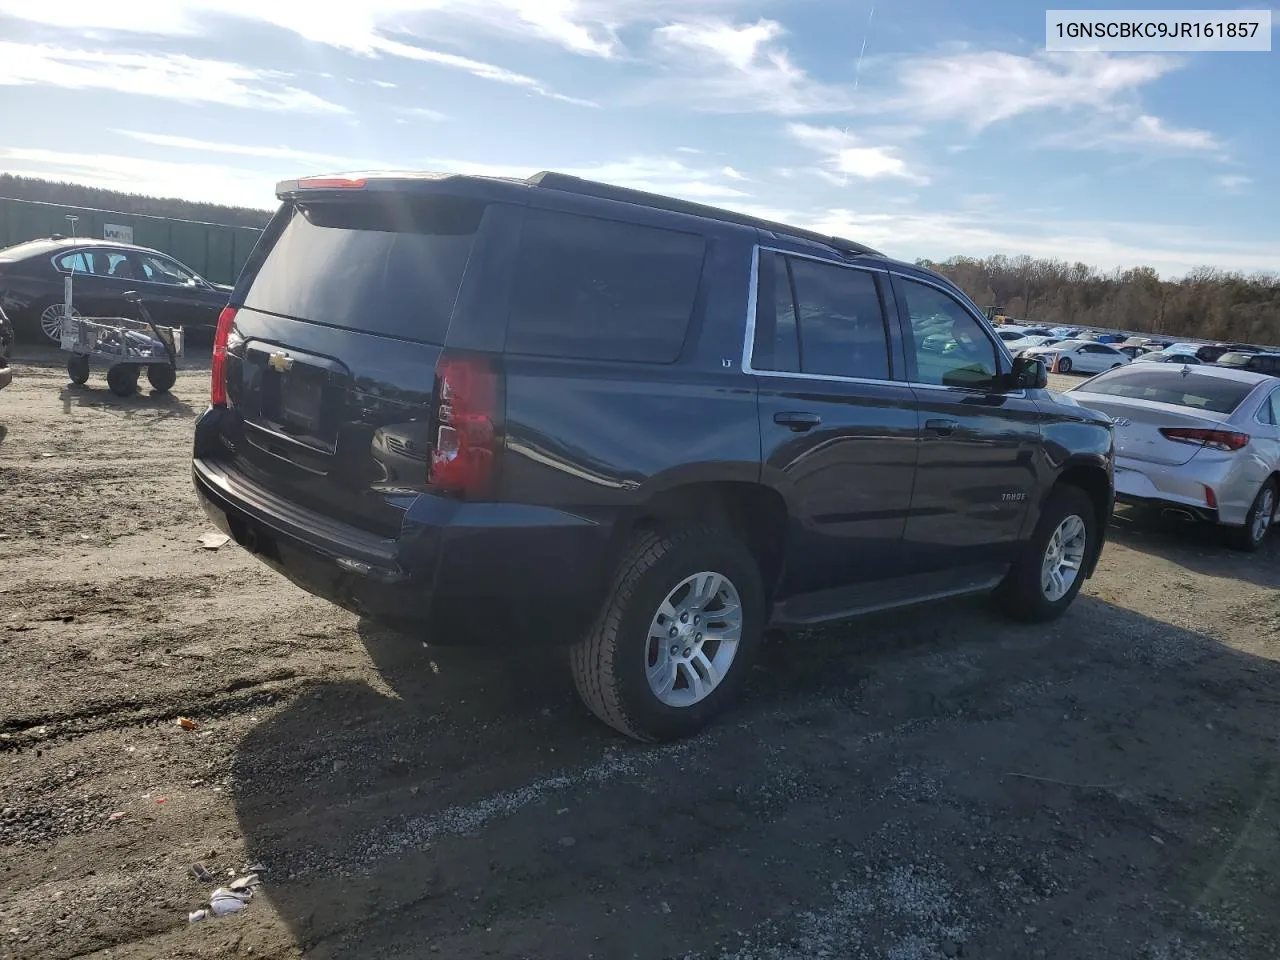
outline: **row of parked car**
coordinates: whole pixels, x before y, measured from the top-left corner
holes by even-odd
[[[1027,327],[1005,323],[996,331],[1014,356],[1029,355],[1041,359],[1055,372],[1097,373],[1133,362],[1158,362],[1185,365],[1214,364],[1280,376],[1280,353],[1252,345],[1228,343],[1177,342],[1137,336],[1130,337],[1075,328]]]

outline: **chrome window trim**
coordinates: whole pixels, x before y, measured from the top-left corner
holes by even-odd
[[[842,263],[822,257],[797,253],[756,243],[753,247],[749,281],[747,312],[741,369],[744,374],[762,377],[809,380],[819,382],[841,383],[900,387],[974,395],[990,395],[989,391],[947,385],[920,383],[908,380],[862,378],[757,369],[752,366],[758,299],[759,260],[761,251],[805,259],[848,269],[899,276],[905,279],[916,280],[954,297],[954,293],[941,285],[884,268]],[[962,301],[958,301],[963,309],[980,322],[982,328],[990,333],[990,327]],[[1026,397],[1026,390],[1017,390],[999,395],[1017,399]],[[1012,357],[1005,350],[1005,355],[1012,367]]]

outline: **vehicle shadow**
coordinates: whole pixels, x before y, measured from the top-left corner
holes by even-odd
[[[1248,582],[1257,586],[1280,589],[1280,532],[1274,531],[1255,554],[1236,550],[1227,544],[1223,529],[1214,525],[1183,521],[1163,517],[1156,511],[1122,507],[1113,514],[1108,533],[1109,540],[1137,551],[1157,556],[1197,573]]]
[[[1025,958],[1028,929],[1066,931],[1069,956],[1143,955],[1142,944],[1262,958],[1280,941],[1280,806],[1275,745],[1280,664],[1091,598],[1082,598],[1060,622],[1040,627],[1008,625],[968,601],[813,631],[768,645],[743,703],[705,733],[678,745],[646,746],[620,739],[591,718],[574,697],[560,656],[532,650],[428,649],[416,638],[362,622],[359,630],[377,674],[316,683],[258,723],[237,748],[231,782],[246,855],[270,869],[262,894],[307,957],[654,957],[731,954],[739,946],[763,956],[814,956],[831,936],[876,957],[915,942],[915,955],[942,956],[945,942],[962,942],[964,955]],[[255,950],[281,945],[246,913],[217,923]],[[927,898],[927,908],[902,902],[906,887]]]
[[[121,397],[113,393],[104,385],[98,385],[91,382],[83,385],[69,383],[62,388],[59,394],[64,414],[71,414],[73,407],[103,409],[121,413],[127,420],[143,413],[153,419],[167,419],[172,418],[193,419],[202,411],[203,403],[199,409],[183,398],[170,392],[162,392],[151,389],[143,376],[138,391],[131,396]]]

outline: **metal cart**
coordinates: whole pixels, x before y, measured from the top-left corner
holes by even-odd
[[[60,349],[72,354],[67,361],[68,375],[75,384],[83,384],[89,379],[91,360],[107,364],[107,383],[112,392],[120,396],[128,396],[136,392],[141,371],[145,366],[151,387],[160,392],[166,392],[176,383],[177,361],[184,353],[184,333],[182,327],[168,327],[154,324],[139,294],[130,291],[123,296],[137,309],[139,319],[83,317],[63,314]]]

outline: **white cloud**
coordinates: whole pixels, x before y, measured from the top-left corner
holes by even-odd
[[[721,20],[671,23],[656,30],[653,35],[656,54],[675,68],[675,75],[649,85],[648,96],[679,103],[693,109],[709,112],[736,113],[760,112],[791,116],[837,112],[849,109],[849,95],[845,89],[817,82],[795,63],[787,49],[779,42],[785,32],[780,23],[763,18],[752,24],[736,24]]]
[[[171,162],[105,153],[74,153],[52,150],[0,147],[0,165],[10,174],[78,183],[96,187],[161,197],[174,197],[265,209],[276,207],[275,181],[296,174],[296,169],[282,169],[278,177],[258,171],[205,162]]]
[[[1159,154],[1189,153],[1214,154],[1219,159],[1225,158],[1225,147],[1212,132],[1190,128],[1171,127],[1158,117],[1146,114],[1130,117],[1121,112],[1099,114],[1081,125],[1068,127],[1041,139],[1038,144],[1042,146],[1070,149],[1137,151]]]
[[[347,112],[345,108],[286,83],[292,75],[273,71],[259,70],[224,61],[199,59],[175,54],[111,53],[0,41],[0,85],[48,85],[71,89],[97,88],[127,94],[258,109],[335,114]]]
[[[1221,188],[1228,193],[1239,193],[1243,192],[1244,188],[1252,184],[1253,180],[1251,177],[1243,175],[1222,175],[1214,178],[1214,182]]]
[[[143,143],[170,149],[274,160],[287,160],[310,165],[314,167],[356,169],[378,169],[394,166],[383,161],[357,158],[280,146],[240,144],[149,132],[118,129],[113,132]]]
[[[884,109],[926,119],[964,122],[975,131],[1026,113],[1084,108],[1112,110],[1120,98],[1180,67],[1180,61],[1160,56],[1113,56],[1091,53],[1020,55],[996,51],[968,51],[960,53],[915,58],[902,61],[897,70],[898,89],[893,95],[874,104],[871,109]]]
[[[1170,128],[1160,118],[1149,115],[1140,115],[1133,123],[1131,134],[1135,142],[1150,144],[1191,151],[1219,151],[1222,147],[1217,137],[1208,131],[1186,128]]]
[[[523,87],[534,93],[577,103],[587,103],[552,93],[531,77],[474,59],[390,39],[383,30],[412,34],[406,21],[416,15],[446,12],[469,13],[494,25],[522,24],[535,35],[572,39],[572,21],[567,19],[564,0],[475,0],[372,0],[328,8],[312,0],[136,0],[116,5],[80,0],[60,0],[55,4],[33,0],[0,0],[0,14],[73,31],[108,31],[166,36],[205,36],[216,18],[234,18],[263,23],[297,34],[300,38],[366,56],[388,55],[432,63],[493,81]]]
[[[749,198],[750,194],[725,182],[723,170],[693,167],[673,157],[653,156],[638,156],[619,161],[585,164],[553,165],[533,165],[463,161],[440,158],[429,158],[424,162],[428,168],[480,176],[525,178],[544,169],[624,187],[704,202]]]
[[[1214,240],[1203,229],[1174,224],[1084,221],[1021,221],[1005,216],[994,222],[984,211],[924,213],[901,211],[872,213],[835,209],[807,216],[802,225],[869,244],[893,255],[909,259],[922,256],[939,261],[956,255],[985,256],[998,253],[1081,261],[1104,269],[1149,265],[1167,277],[1181,275],[1196,267],[1206,265],[1248,272],[1273,270],[1280,259],[1280,243],[1244,239],[1225,241]]]
[[[787,128],[788,134],[802,145],[820,154],[822,158],[821,174],[830,182],[843,186],[852,178],[871,180],[887,178],[897,178],[920,184],[927,183],[929,179],[910,170],[902,159],[889,147],[864,145],[855,137],[844,130],[832,127],[821,127],[792,122]]]

